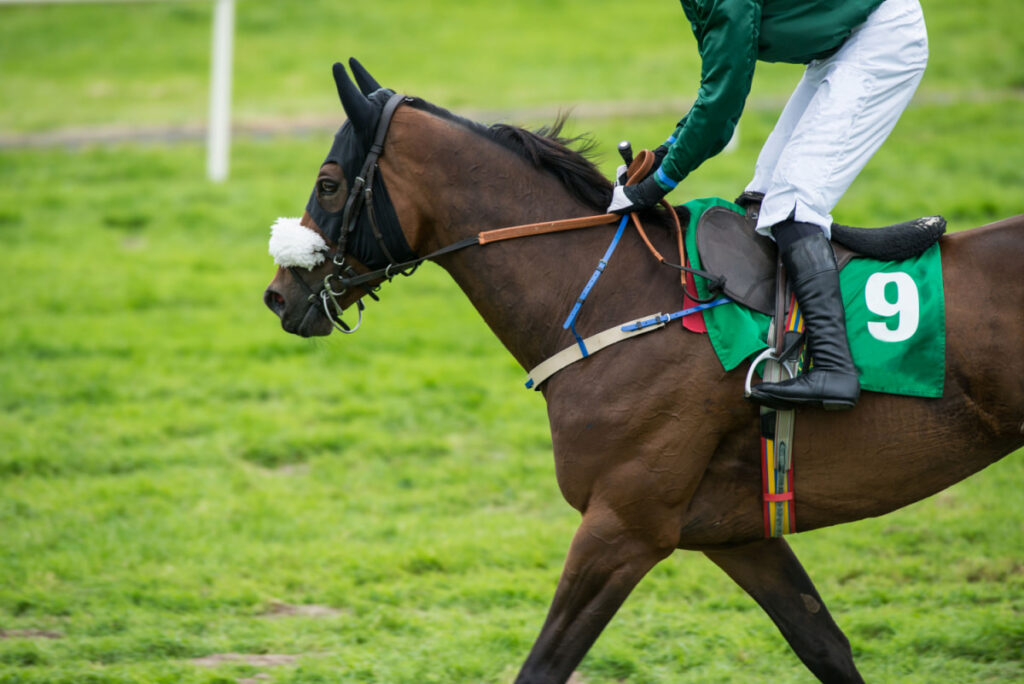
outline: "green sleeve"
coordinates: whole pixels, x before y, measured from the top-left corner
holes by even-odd
[[[758,36],[761,18],[761,4],[756,0],[708,0],[703,12],[704,20],[693,24],[702,61],[701,83],[696,101],[686,116],[680,121],[666,157],[656,178],[663,189],[669,190],[707,159],[721,151],[731,138],[741,114],[750,89],[758,52]]]

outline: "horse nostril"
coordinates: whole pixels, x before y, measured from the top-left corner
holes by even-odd
[[[269,308],[276,314],[280,316],[285,308],[285,301],[283,296],[279,293],[271,288],[267,288],[263,297],[265,305]]]

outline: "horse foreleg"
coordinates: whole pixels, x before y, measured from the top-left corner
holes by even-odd
[[[653,566],[672,552],[672,543],[662,543],[627,525],[613,511],[588,509],[575,535],[545,623],[515,682],[525,684],[560,684],[566,682],[600,633],[636,585]]]
[[[848,640],[833,620],[807,574],[786,541],[779,538],[764,540],[725,550],[705,551],[706,555],[748,593],[770,616],[800,659],[822,682],[833,683],[864,682],[853,661]]]

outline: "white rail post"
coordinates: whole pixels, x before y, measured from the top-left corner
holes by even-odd
[[[216,0],[213,14],[210,101],[207,141],[207,176],[211,181],[220,182],[228,178],[231,126],[231,104],[232,70],[235,0]]]

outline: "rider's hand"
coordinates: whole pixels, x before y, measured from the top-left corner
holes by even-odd
[[[615,186],[625,185],[627,181],[627,177],[628,167],[624,164],[618,166],[616,171]]]
[[[659,203],[666,193],[656,181],[652,174],[636,185],[627,186],[618,184],[614,186],[612,200],[607,210],[608,213],[625,214],[654,207]]]
[[[652,165],[650,173],[653,174],[661,165],[669,149],[667,145],[661,144],[653,151],[654,159],[654,164]]]

